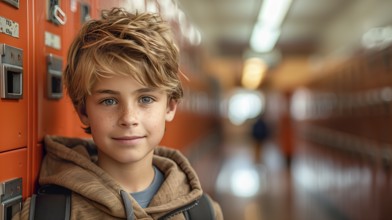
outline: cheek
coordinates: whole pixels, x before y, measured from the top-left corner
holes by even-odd
[[[161,129],[164,130],[165,124],[165,118],[162,113],[156,113],[158,114],[154,114],[154,116],[146,117],[145,120],[145,126],[148,126],[150,129],[159,130]]]
[[[105,127],[109,127],[112,126],[114,118],[112,114],[100,114],[96,112],[94,113],[89,115],[90,126],[92,129],[99,130],[97,129],[101,130],[105,128]]]

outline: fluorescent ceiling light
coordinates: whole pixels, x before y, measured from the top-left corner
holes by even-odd
[[[262,23],[265,27],[266,26],[270,28],[279,28],[288,10],[292,0],[264,0],[259,14],[258,21]]]
[[[280,34],[280,30],[278,29],[270,29],[263,26],[259,24],[256,24],[253,30],[252,35],[250,41],[251,48],[255,51],[261,53],[268,52],[272,50],[276,43],[278,39]]]
[[[261,83],[264,78],[266,72],[268,67],[267,65],[262,59],[258,58],[251,58],[245,61],[245,62],[241,80],[241,83],[245,88],[250,89],[257,89],[258,87]]]
[[[255,51],[261,53],[265,53],[271,51],[275,45],[280,35],[280,27],[286,15],[292,1],[293,0],[264,0],[261,8],[259,13],[258,20],[254,27],[250,41],[251,48]]]

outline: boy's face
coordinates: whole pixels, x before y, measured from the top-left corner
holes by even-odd
[[[86,114],[79,113],[81,120],[86,126],[90,126],[92,136],[99,150],[99,160],[110,161],[116,163],[127,164],[151,160],[154,148],[158,145],[164,134],[166,121],[171,121],[175,114],[177,102],[172,100],[168,101],[166,91],[149,88],[140,84],[131,77],[115,76],[111,78],[102,78],[96,82],[92,89],[92,94],[86,97]]]

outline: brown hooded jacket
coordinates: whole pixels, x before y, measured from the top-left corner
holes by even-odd
[[[97,158],[95,146],[92,141],[74,138],[69,138],[53,136],[45,136],[45,144],[46,154],[41,167],[39,182],[41,185],[48,184],[56,184],[72,190],[71,205],[71,220],[81,219],[85,220],[108,219],[132,219],[136,220],[165,219],[167,217],[174,220],[184,220],[185,216],[182,214],[182,210],[191,207],[201,196],[203,192],[197,175],[186,158],[177,150],[161,147],[155,148],[153,161],[154,165],[164,173],[165,180],[147,208],[143,208],[110,177],[106,172],[96,165]],[[20,218],[24,220],[29,218],[30,197],[24,203]],[[214,208],[216,219],[219,220],[223,219],[222,213],[218,204],[211,200]]]

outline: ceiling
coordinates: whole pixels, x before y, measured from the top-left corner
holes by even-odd
[[[203,42],[211,53],[221,56],[242,56],[249,46],[248,41],[249,41],[253,26],[256,20],[263,0],[178,0],[180,6],[188,17],[199,29],[202,35]],[[281,35],[276,47],[283,53],[306,54],[313,53],[317,48],[318,43],[322,33],[322,29],[329,23],[334,21],[333,17],[338,14],[344,11],[345,8],[358,1],[350,0],[292,0],[291,6],[283,24]]]
[[[263,57],[269,66],[269,85],[275,88],[283,90],[291,90],[318,78],[325,72],[325,68],[332,68],[355,54],[364,50],[363,37],[372,30],[379,28],[388,29],[388,36],[382,36],[381,44],[384,45],[385,41],[390,45],[392,44],[392,0],[293,0],[288,12],[282,24],[280,37],[272,53],[262,54],[256,54],[249,49],[249,39],[263,0],[177,0],[179,6],[184,12],[188,19],[192,23],[200,30],[202,37],[202,47],[208,54],[206,61],[209,63],[207,71],[215,76],[224,87],[229,89],[237,85],[238,79],[242,71],[241,66],[244,58],[250,54]],[[380,31],[376,31],[374,42],[380,43]]]

